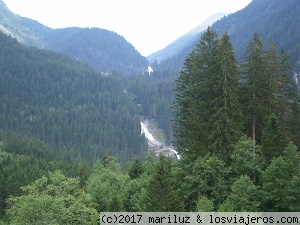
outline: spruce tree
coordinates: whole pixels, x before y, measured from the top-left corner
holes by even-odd
[[[159,159],[155,167],[154,173],[150,179],[147,189],[147,198],[146,196],[147,201],[145,210],[149,212],[161,212],[182,211],[182,205],[177,193],[172,183],[171,170],[171,161],[160,153]]]
[[[240,73],[238,65],[230,39],[226,32],[219,41],[216,32],[208,28],[206,32],[202,35],[199,43],[196,48],[186,59],[184,68],[176,82],[175,116],[176,116],[174,131],[175,131],[175,145],[180,153],[190,158],[191,161],[195,161],[197,157],[206,155],[209,152],[213,152],[225,160],[229,160],[229,156],[233,150],[233,146],[240,137],[242,133],[241,118],[241,112],[237,96],[238,86],[238,81]]]
[[[269,118],[263,131],[262,152],[264,159],[268,162],[272,161],[273,158],[277,157],[281,154],[288,142],[282,132],[282,128],[280,122],[279,117],[274,114],[272,114]]]
[[[182,70],[179,77],[176,81],[174,109],[175,115],[174,135],[175,139],[174,144],[180,154],[189,157],[191,161],[196,160],[198,156],[204,156],[208,151],[208,124],[207,124],[210,114],[208,108],[211,97],[209,93],[215,82],[211,79],[213,74],[215,47],[218,41],[216,32],[211,30],[208,26],[207,31],[202,34],[200,41],[195,50],[187,56]]]
[[[209,120],[209,137],[211,149],[221,158],[228,161],[234,147],[234,145],[242,135],[241,116],[241,111],[238,99],[238,82],[240,73],[239,68],[228,33],[224,33],[217,46],[214,57],[215,63],[213,68],[214,70],[211,79],[215,83],[211,87],[211,91],[209,92],[211,99],[209,106],[211,116]]]
[[[261,144],[262,129],[263,129],[265,120],[265,116],[269,114],[268,101],[268,92],[269,86],[268,79],[266,71],[266,64],[265,53],[263,49],[263,44],[259,37],[257,33],[255,33],[252,40],[248,45],[244,64],[243,65],[243,73],[241,81],[241,101],[243,104],[243,114],[245,115],[246,133],[252,137],[253,143]]]

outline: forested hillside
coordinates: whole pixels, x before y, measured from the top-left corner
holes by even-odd
[[[128,164],[119,164],[113,156],[106,154],[91,166],[83,161],[80,164],[69,159],[69,148],[53,149],[40,141],[1,131],[0,165],[1,205],[3,224],[30,224],[34,223],[75,224],[97,224],[100,212],[110,211],[115,212],[191,211],[244,212],[298,212],[300,196],[299,190],[300,180],[299,172],[300,156],[299,152],[300,104],[295,83],[288,75],[289,68],[288,55],[279,49],[271,41],[266,47],[257,33],[253,33],[251,41],[247,44],[244,61],[239,65],[228,33],[218,36],[216,32],[209,28],[203,34],[197,47],[186,59],[183,69],[176,81],[174,105],[175,119],[175,145],[182,159],[174,161],[162,155],[155,159],[149,153],[143,162],[137,157]],[[32,80],[23,72],[22,85],[17,87],[27,93],[20,94],[17,89],[7,93],[5,99],[16,94],[12,102],[13,107],[3,107],[7,110],[2,116],[11,115],[12,119],[8,116],[6,121],[13,121],[7,126],[18,127],[19,123],[23,124],[34,123],[40,116],[33,107],[27,109],[22,102],[31,107],[35,95],[47,96],[48,91],[53,96],[51,101],[44,98],[39,99],[49,114],[42,119],[55,118],[50,122],[55,125],[56,117],[52,117],[53,110],[56,115],[67,114],[70,121],[74,120],[80,125],[79,114],[68,114],[73,109],[69,101],[80,111],[80,115],[98,115],[81,110],[93,105],[92,109],[98,110],[93,99],[96,89],[105,79],[107,87],[112,88],[109,83],[114,77],[102,77],[79,64],[75,67],[71,76],[63,65],[71,65],[72,60],[61,55],[54,55],[60,57],[61,65],[51,61],[55,66],[50,69],[59,68],[63,73],[56,72],[60,77],[53,75],[52,79],[60,82],[54,85],[58,87],[68,80],[72,81],[81,95],[71,92],[72,88],[63,85],[65,92],[56,88],[53,93],[50,76],[43,90],[25,87],[27,82],[41,82],[42,78],[36,75]],[[28,60],[33,60],[35,54],[41,57],[50,53],[22,47],[15,41],[4,36],[2,41]],[[16,75],[21,62],[22,68],[26,69],[25,59],[20,57],[16,62],[10,58]],[[138,94],[140,85],[122,79]],[[119,111],[118,105],[106,98],[106,104],[101,107],[112,107]],[[61,137],[54,128],[48,135],[54,134],[54,143],[59,143]],[[103,91],[109,93],[119,99],[113,91],[104,88],[96,91],[100,97]],[[85,77],[82,81],[92,92],[80,85],[76,80]],[[38,73],[41,61],[32,63]],[[1,83],[9,79],[13,73],[6,73]],[[98,127],[96,119],[89,127]],[[67,128],[76,134],[76,126]],[[2,56],[8,50],[2,45]],[[41,127],[36,126],[40,133],[46,132]],[[168,99],[168,91],[160,93]],[[89,76],[93,77],[93,84],[89,83]],[[122,137],[112,136],[116,142]],[[61,124],[69,125],[57,117]],[[19,47],[13,49],[10,42]],[[33,55],[26,55],[27,51],[32,51]],[[3,68],[11,68],[8,62]],[[25,117],[25,123],[17,119]],[[81,76],[75,72],[81,69]],[[42,116],[44,110],[38,108]],[[137,101],[139,97],[130,96]],[[85,134],[85,125],[81,132]],[[153,107],[148,111],[154,113]],[[98,152],[89,151],[92,155]],[[67,108],[61,106],[62,101]]]
[[[33,20],[19,16],[15,14],[10,11],[2,0],[0,0],[0,31],[15,38],[20,42],[24,44],[31,45],[39,47],[45,47],[45,44],[43,40],[44,35],[51,31],[51,29]]]
[[[102,157],[104,152],[109,152],[125,161],[136,155],[145,153],[144,137],[140,136],[140,127],[138,111],[137,107],[123,90],[121,79],[117,76],[111,74],[107,76],[94,72],[88,67],[64,55],[22,46],[15,40],[0,33],[0,64],[0,90],[1,94],[0,123],[1,129],[14,131],[43,140],[55,147],[62,147],[78,156],[90,161],[94,161]]]
[[[299,49],[300,47],[299,40],[300,35],[297,28],[300,26],[300,17],[299,13],[300,7],[300,2],[296,0],[289,0],[285,1],[277,0],[267,0],[263,1],[257,0],[253,0],[247,7],[216,22],[211,28],[215,30],[220,34],[226,31],[229,33],[237,55],[238,59],[241,60],[245,51],[247,43],[251,40],[251,36],[255,31],[260,36],[264,44],[267,44],[270,39],[289,54],[293,70],[298,63],[300,56]]]
[[[57,29],[53,30],[45,37],[45,41],[47,44],[47,48],[51,50],[62,52],[90,65],[95,70],[101,72],[116,72],[127,75],[140,74],[147,68],[148,62],[146,58],[141,56],[137,50],[121,36],[111,31],[97,28],[65,28],[63,29]]]
[[[289,0],[285,1],[277,0],[267,0],[263,1],[259,0],[253,0],[250,4],[240,11],[228,15],[219,20],[212,25],[212,29],[216,30],[219,35],[227,31],[231,38],[238,61],[241,62],[244,56],[247,44],[251,39],[252,33],[257,32],[264,43],[267,44],[269,40],[273,40],[279,48],[283,48],[290,55],[291,69],[294,70],[298,67],[300,57],[299,52],[299,41],[300,35],[297,31],[300,24],[300,13],[299,15],[300,2],[296,0]],[[191,40],[189,45],[178,54],[164,61],[161,61],[159,65],[153,65],[154,70],[162,70],[175,69],[178,71],[174,75],[178,74],[184,62],[185,58],[196,46],[199,40],[201,33],[195,39]]]
[[[290,75],[298,61],[297,25],[299,16],[296,12],[300,6],[296,0],[254,0],[244,9],[223,19],[202,33],[190,51],[163,62],[154,64],[154,72],[149,75],[136,74],[133,70],[126,76],[109,72],[96,72],[80,60],[62,54],[23,45],[0,32],[0,225],[49,224],[99,224],[99,212],[212,212],[300,212],[300,100],[296,84]],[[88,29],[70,28],[55,31],[49,38],[55,49],[65,45],[64,51],[86,57],[91,54],[100,55],[92,46],[100,46],[111,41],[93,40],[98,36],[105,37],[100,29]],[[141,134],[140,117],[146,117],[155,121],[165,132],[168,144],[173,144],[180,155],[179,160],[169,158],[163,155],[155,156],[148,152],[145,137]],[[118,44],[120,38],[110,33],[113,46]],[[119,54],[112,46],[110,55]],[[118,63],[113,61],[111,66],[117,68]],[[277,17],[274,24],[271,20]]]
[[[52,29],[43,25],[36,21],[26,18],[18,16],[9,10],[2,0],[0,0],[0,31],[15,38],[20,42],[27,45],[64,53],[71,56],[76,59],[86,63],[92,68],[99,72],[116,72],[127,75],[138,74],[142,73],[143,70],[146,70],[148,63],[147,59],[140,54],[134,47],[134,46],[125,40],[125,38],[114,32],[108,30],[97,28],[87,29],[89,28],[76,28]]]

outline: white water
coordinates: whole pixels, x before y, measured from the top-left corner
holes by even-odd
[[[148,126],[150,121],[144,120],[142,121],[141,122],[141,135],[144,134],[146,139],[148,140],[148,146],[150,151],[150,149],[154,151],[155,151],[156,155],[160,154],[158,153],[163,153],[164,155],[171,156],[176,156],[177,159],[180,159],[180,155],[178,154],[176,150],[171,147],[168,147],[163,143],[155,138],[153,134],[149,130]]]
[[[154,138],[154,136],[150,133],[148,128],[149,122],[146,120],[142,121],[141,122],[141,134],[145,134],[145,138],[148,140],[148,144],[150,144],[152,146],[162,146],[162,143]]]

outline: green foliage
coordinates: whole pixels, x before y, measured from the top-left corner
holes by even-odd
[[[176,82],[175,96],[174,111],[175,115],[174,132],[174,138],[175,136],[174,144],[180,154],[186,154],[192,161],[197,159],[198,156],[207,154],[208,130],[210,128],[207,124],[210,114],[209,104],[212,97],[209,94],[208,90],[210,90],[215,80],[209,78],[213,76],[213,68],[215,48],[217,41],[216,33],[208,28],[207,32],[203,34],[197,47],[190,55],[188,55],[185,61],[184,66]]]
[[[11,224],[97,224],[98,214],[96,210],[92,208],[85,202],[86,194],[79,189],[79,180],[75,178],[66,178],[59,170],[52,173],[37,180],[32,184],[22,188],[24,195],[17,197],[13,196],[8,199],[10,207],[7,211]]]
[[[263,131],[262,153],[262,154],[266,161],[267,160],[271,161],[274,158],[279,156],[282,152],[287,143],[287,141],[284,136],[282,132],[282,129],[279,122],[279,118],[276,115],[272,114],[269,118]]]
[[[196,204],[196,208],[194,209],[198,212],[210,212],[214,211],[214,202],[206,197],[205,196],[202,196],[197,200]]]
[[[208,28],[206,32],[202,34],[200,41],[195,50],[187,57],[182,71],[176,83],[174,111],[176,116],[174,129],[175,135],[175,145],[180,153],[187,154],[193,161],[199,156],[204,156],[208,151],[213,152],[227,161],[229,156],[233,149],[233,145],[241,137],[241,112],[237,96],[239,73],[238,65],[230,42],[229,35],[225,33],[218,41],[216,33]]]
[[[224,212],[255,212],[259,211],[259,207],[260,203],[258,199],[258,191],[256,186],[254,185],[249,176],[245,175],[243,175],[233,183],[231,187],[231,192],[230,194],[224,203],[220,206],[219,211]]]
[[[223,202],[228,192],[228,170],[225,163],[220,159],[216,156],[207,154],[209,155],[200,158],[194,163],[193,168],[193,172],[190,176],[190,181],[188,180],[186,181],[192,184],[197,189],[189,191],[196,191],[198,194],[206,196],[210,199],[214,199],[214,204],[218,205]]]
[[[171,169],[171,161],[161,154],[160,155],[158,161],[155,167],[154,172],[151,176],[146,191],[147,191],[146,202],[146,208],[143,210],[150,212],[160,212],[181,211],[182,207],[181,202],[172,184]]]
[[[97,206],[97,211],[100,212],[108,211],[112,210],[117,211],[123,211],[123,198],[124,198],[122,190],[125,188],[125,184],[128,182],[129,178],[127,175],[122,174],[120,169],[120,165],[113,160],[111,160],[105,164],[97,163],[95,165],[93,171],[90,176],[87,182],[87,188],[86,186],[87,192],[91,195],[91,199]]]
[[[203,33],[197,46],[187,57],[180,75],[176,81],[175,96],[173,96],[175,70],[165,71],[162,66],[150,76],[125,76],[98,74],[82,64],[63,55],[21,46],[15,41],[0,34],[0,92],[1,96],[0,117],[0,218],[9,219],[12,224],[96,224],[99,211],[215,211],[299,211],[299,169],[300,157],[296,146],[300,145],[300,105],[296,86],[287,74],[290,68],[288,56],[283,50],[279,52],[275,44],[270,41],[267,50],[256,32],[248,45],[241,75],[231,42],[236,42],[235,31],[239,27],[232,27],[218,39],[217,33],[210,28]],[[58,30],[49,37],[53,47],[95,65],[95,57],[99,52],[90,50],[90,45],[112,50],[115,59],[125,57],[114,48],[121,38],[102,30],[73,28]],[[175,145],[183,158],[175,162],[161,155],[156,161],[149,153],[144,163],[136,157],[125,171],[116,159],[126,162],[136,156],[143,157],[146,147],[144,136],[140,136],[140,115],[156,120],[159,127],[165,131],[168,143],[172,140],[171,120],[173,113],[169,107],[174,100]],[[104,59],[96,62],[99,70],[111,64],[118,70],[123,65],[116,65],[118,60]],[[124,51],[132,52],[132,58],[128,57],[126,63],[131,68],[130,60],[136,59],[138,65],[144,65],[138,54],[125,47]],[[111,40],[91,40],[100,35]],[[79,178],[66,178],[63,173],[70,177],[79,176]],[[80,46],[76,44],[84,39]]]
[[[143,172],[142,164],[139,158],[137,157],[136,157],[130,167],[128,172],[129,176],[131,179],[135,179],[139,177]]]
[[[240,73],[236,58],[235,57],[229,35],[225,32],[217,44],[214,59],[215,64],[213,68],[213,73],[210,79],[214,81],[214,85],[212,86],[212,90],[208,93],[210,102],[208,111],[210,111],[210,117],[208,126],[209,128],[209,136],[211,151],[216,153],[219,157],[229,161],[228,157],[233,150],[233,146],[242,134],[241,117],[241,111],[238,99],[238,81]]]
[[[55,149],[44,143],[38,140],[21,135],[0,130],[0,143],[1,141],[0,154],[0,215],[2,216],[7,205],[6,200],[9,195],[14,195],[18,196],[22,193],[20,189],[21,186],[29,185],[30,183],[51,171],[59,169],[69,176],[76,176],[77,174],[78,163],[71,159],[67,153],[60,149]]]
[[[167,143],[170,143],[172,139],[172,125],[173,113],[170,107],[172,106],[174,99],[173,92],[174,86],[174,78],[169,79],[162,77],[154,71],[154,72],[150,77],[146,76],[133,76],[124,78],[125,87],[131,95],[131,96],[134,101],[139,107],[140,114],[149,118],[154,119],[157,123],[158,127],[164,131],[166,138]]]
[[[105,152],[109,152],[125,161],[137,155],[143,155],[146,150],[144,137],[140,136],[140,124],[137,107],[124,91],[121,78],[115,75],[104,76],[93,71],[88,67],[77,61],[64,55],[22,46],[15,40],[0,33],[0,93],[2,97],[0,109],[0,129],[10,130],[43,140],[53,146],[66,149],[72,154],[91,162],[101,158]]]
[[[240,97],[241,101],[243,105],[243,113],[245,116],[245,122],[246,133],[251,136],[253,141],[259,144],[261,143],[262,130],[264,126],[265,122],[265,116],[268,115],[269,110],[266,97],[268,97],[268,78],[266,72],[266,60],[264,56],[263,44],[259,37],[257,33],[254,33],[252,41],[248,45],[244,64],[243,65],[243,72],[241,88],[242,95]]]
[[[296,183],[297,183],[299,175],[299,169],[300,157],[296,146],[290,143],[283,152],[281,156],[273,159],[270,164],[262,174],[262,203],[264,207],[267,211],[288,211],[296,209],[298,204],[294,201],[298,194],[296,189],[294,189]]]
[[[146,69],[148,65],[146,58],[141,55],[130,43],[125,40],[125,38],[111,31],[98,28],[67,28],[63,29],[58,29],[52,30],[46,34],[44,38],[45,42],[45,45],[48,49],[62,52],[88,64],[90,67],[99,72],[115,72],[128,75],[138,74],[142,73],[143,69]]]
[[[234,178],[238,178],[243,175],[247,175],[248,176],[254,181],[256,177],[260,175],[262,168],[262,162],[260,154],[260,146],[258,146],[249,138],[245,136],[243,136],[237,143],[233,152],[231,155],[231,163],[230,165],[232,174]]]
[[[278,53],[275,45],[271,41],[267,51],[264,50],[264,46],[257,33],[255,33],[252,40],[248,45],[244,64],[243,65],[243,73],[240,88],[240,99],[245,117],[245,133],[252,136],[253,141],[263,145],[263,153],[271,160],[273,155],[278,156],[280,152],[273,148],[282,149],[285,144],[287,136],[291,136],[297,129],[290,121],[297,121],[297,117],[295,113],[298,112],[298,105],[299,97],[294,94],[296,90],[292,80],[288,75],[289,64],[287,56],[284,50]],[[274,154],[269,151],[275,151]],[[272,142],[272,137],[275,142]]]
[[[230,42],[228,34],[224,34],[220,39],[216,39],[216,33],[208,29],[202,36],[197,47],[186,59],[182,72],[176,81],[175,104],[175,145],[183,157],[180,161],[182,172],[176,171],[177,178],[183,182],[178,185],[187,210],[202,209],[197,201],[203,201],[209,209],[218,209],[222,211],[288,211],[297,209],[295,202],[299,194],[295,187],[298,183],[299,165],[299,158],[296,145],[290,144],[286,147],[288,140],[299,140],[293,133],[299,128],[299,97],[295,95],[295,87],[287,74],[289,66],[287,56],[282,50],[279,55],[274,44],[270,42],[269,49],[265,52],[263,44],[256,33],[249,44],[241,76]],[[245,118],[241,119],[240,108]],[[239,100],[236,96],[239,89]],[[241,137],[243,131],[246,136]],[[245,127],[242,131],[242,123]]]

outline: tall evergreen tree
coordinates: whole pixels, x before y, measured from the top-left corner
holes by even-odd
[[[218,41],[216,32],[208,28],[207,31],[202,34],[200,41],[195,50],[186,58],[183,69],[180,74],[179,78],[176,80],[175,99],[174,107],[175,115],[174,135],[175,139],[174,143],[180,154],[184,154],[193,161],[200,155],[204,156],[207,152],[208,138],[208,120],[211,113],[207,110],[210,102],[210,93],[211,88],[214,83],[212,79],[214,70],[213,68],[214,62],[215,47]]]
[[[206,32],[202,35],[199,43],[194,51],[187,57],[184,68],[176,82],[175,116],[176,116],[174,131],[175,131],[175,145],[181,154],[183,153],[193,161],[202,156],[211,151],[228,160],[234,144],[241,137],[241,112],[237,96],[239,73],[240,75],[238,64],[234,54],[233,48],[228,34],[226,32],[219,41],[215,32],[208,28]]]
[[[234,144],[238,141],[242,134],[241,119],[241,111],[238,99],[238,82],[240,73],[239,68],[228,33],[224,33],[217,46],[215,57],[214,72],[211,78],[214,82],[214,84],[211,88],[211,99],[209,107],[211,115],[209,122],[209,142],[212,147],[212,151],[218,154],[222,159],[228,160],[231,153],[232,153]]]
[[[257,33],[255,33],[251,42],[248,44],[247,49],[245,61],[243,65],[243,72],[241,90],[242,95],[241,97],[241,101],[244,105],[243,106],[246,124],[246,133],[252,137],[253,143],[257,143],[260,144],[261,140],[261,136],[264,123],[264,117],[268,112],[267,101],[266,97],[268,96],[268,80],[266,72],[266,62],[264,57],[265,53],[263,49],[263,44],[259,37]]]
[[[284,107],[282,102],[283,98],[283,89],[286,83],[286,81],[284,75],[284,71],[282,71],[280,59],[276,51],[276,47],[274,43],[271,41],[269,43],[269,48],[267,52],[266,59],[267,65],[266,70],[269,81],[268,80],[269,86],[268,94],[269,116],[273,113],[278,114],[280,109]]]

